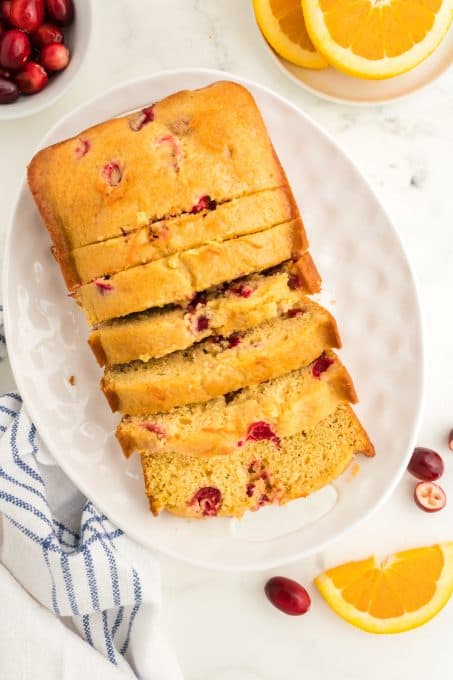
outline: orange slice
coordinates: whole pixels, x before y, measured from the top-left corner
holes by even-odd
[[[307,32],[305,24],[300,0],[253,0],[254,10],[258,24],[264,36],[273,49],[281,56],[296,65],[315,69],[327,68],[328,64],[325,58],[317,52]]]
[[[330,63],[346,73],[364,78],[377,79],[391,77],[409,70],[429,56],[444,37],[452,21],[453,0],[301,0],[308,32],[318,51],[323,54]]]
[[[453,592],[453,542],[449,542],[400,552],[381,561],[374,556],[362,561],[347,563],[327,571],[316,578],[315,583],[326,601],[337,614],[353,625],[365,631],[375,633],[397,633],[406,631],[422,625],[435,616],[447,602]]]

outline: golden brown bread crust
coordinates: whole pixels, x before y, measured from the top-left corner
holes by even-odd
[[[154,307],[161,307],[171,303],[180,303],[191,299],[195,293],[236,278],[272,267],[293,257],[298,257],[308,246],[301,221],[297,219],[260,232],[221,242],[211,242],[198,248],[186,251],[117,273],[106,279],[98,279],[77,289],[73,295],[85,312],[91,325]]]
[[[294,275],[298,278],[300,286],[311,294],[320,292],[322,282],[321,277],[315,265],[313,260],[308,252],[304,252],[295,262],[293,270]]]
[[[219,82],[201,90],[179,92],[140,112],[101,123],[73,138],[46,148],[35,155],[28,168],[29,186],[56,250],[57,257],[70,284],[75,281],[66,253],[81,246],[111,238],[166,217],[191,212],[203,196],[220,202],[252,193],[285,185],[287,180],[270,141],[263,121],[251,94],[240,85],[230,82]]]
[[[264,423],[278,439],[294,435],[302,430],[310,429],[333,412],[341,402],[356,403],[357,397],[351,377],[334,352],[328,350],[322,357],[308,366],[267,382],[245,388],[227,399],[220,397],[207,403],[178,408],[166,414],[158,414],[141,417],[125,416],[117,427],[116,435],[126,457],[137,451],[147,451],[152,454],[168,453],[199,457],[211,457],[215,455],[228,455],[245,442],[255,423]],[[325,362],[323,371],[318,374],[317,369],[321,361]]]

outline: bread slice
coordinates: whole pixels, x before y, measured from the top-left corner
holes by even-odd
[[[219,397],[210,401],[177,408],[167,413],[144,417],[125,416],[117,429],[117,436],[126,457],[135,451],[147,451],[154,454],[167,453],[201,457],[228,455],[247,442],[267,437],[275,442],[304,430],[312,428],[335,410],[339,403],[358,401],[351,378],[336,355],[330,350],[309,365],[270,381],[248,387],[226,397]]]
[[[108,239],[169,216],[192,212],[206,195],[218,203],[259,191],[286,185],[286,177],[273,148],[260,113],[251,94],[243,86],[225,80],[199,90],[178,92],[140,111],[96,125],[72,138],[42,150],[32,159],[28,171],[29,186],[54,244],[56,257],[60,262],[63,254],[76,248]]]
[[[100,365],[126,363],[136,360],[146,361],[188,348],[201,340],[214,334],[228,336],[235,332],[245,330],[284,313],[297,305],[303,295],[313,289],[313,280],[319,280],[311,258],[304,258],[297,268],[289,263],[275,270],[246,277],[199,294],[184,306],[151,310],[103,323],[90,334],[89,343]]]
[[[373,446],[350,406],[346,404],[340,404],[333,413],[312,428],[281,440],[249,440],[228,456],[192,457],[182,454],[141,452],[146,491],[153,514],[166,510],[177,515],[197,518],[213,516],[225,516],[240,517],[248,510],[256,510],[267,504],[284,504],[293,499],[306,496],[335,480],[351,462],[355,454],[360,452],[368,456],[374,456]]]
[[[91,324],[126,315],[156,306],[160,307],[172,303],[179,303],[192,298],[195,293],[223,282],[274,266],[303,252],[307,245],[301,220],[293,220],[267,230],[222,242],[211,242],[196,249],[189,250],[117,273],[108,278],[98,279],[77,289],[73,295],[85,312]]]
[[[205,340],[188,350],[178,352],[146,363],[140,362],[106,368],[102,385],[112,410],[131,415],[147,415],[192,403],[203,402],[253,384],[261,383],[306,365],[312,361],[328,348],[341,346],[335,319],[324,309],[307,298],[297,308],[289,311],[287,315],[266,322],[248,331],[225,338],[217,337]]]
[[[200,203],[200,209],[194,214],[187,214],[159,221],[108,240],[81,247],[67,253],[67,261],[61,264],[69,289],[94,279],[162,258],[180,251],[196,247],[211,241],[222,241],[265,229],[299,217],[299,214],[290,190],[285,186],[231,200],[218,205],[208,197]]]

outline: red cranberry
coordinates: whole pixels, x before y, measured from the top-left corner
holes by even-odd
[[[41,51],[40,57],[40,61],[44,68],[49,71],[60,71],[66,68],[69,62],[70,57],[68,48],[64,45],[60,43],[50,43],[52,44],[45,45]]]
[[[300,308],[293,308],[289,310],[288,309],[287,316],[289,318],[294,318],[303,314],[304,312],[304,310]]]
[[[440,486],[433,482],[424,481],[418,483],[415,488],[414,496],[416,504],[422,509],[427,512],[437,512],[446,506],[446,495],[444,491]]]
[[[152,105],[146,108],[145,108],[136,116],[132,119],[129,120],[129,127],[134,131],[138,131],[142,129],[142,127],[148,123],[153,121],[155,114],[154,109],[154,105]]]
[[[195,494],[190,503],[191,507],[197,503],[203,516],[216,516],[222,502],[222,498],[220,490],[214,487],[203,487]]]
[[[80,137],[77,141],[77,145],[75,148],[75,153],[78,158],[81,158],[85,156],[88,152],[90,148],[90,143],[87,139]]]
[[[322,355],[313,363],[312,368],[312,373],[314,377],[319,378],[322,373],[328,370],[328,369],[334,362],[334,360],[330,358],[325,355]]]
[[[22,71],[17,74],[16,78],[16,82],[22,94],[33,94],[42,90],[48,84],[48,77],[46,72],[42,66],[34,62],[28,62]]]
[[[264,421],[258,421],[251,424],[248,429],[246,437],[246,441],[257,441],[268,440],[272,441],[277,448],[280,448],[280,440],[279,438],[272,429],[270,425]]]
[[[34,46],[40,49],[47,45],[55,43],[64,43],[64,35],[62,31],[59,27],[49,23],[43,23],[31,36],[31,41]]]
[[[13,29],[6,32],[3,36],[0,45],[0,65],[6,69],[17,70],[21,69],[29,59],[31,52],[30,42],[28,36],[22,31],[18,29]]]
[[[295,275],[293,274],[288,276],[288,287],[293,290],[294,290],[300,287],[300,283],[299,278]]]
[[[105,278],[99,278],[101,279],[96,279],[94,282],[99,292],[103,295],[113,290],[113,285]]]
[[[204,210],[214,210],[216,207],[216,201],[213,200],[207,195],[201,197],[197,203],[192,207],[191,212],[192,214],[196,214]]]
[[[196,323],[196,328],[198,332],[200,332],[208,329],[209,325],[209,319],[206,315],[202,315],[197,318]]]
[[[265,584],[265,593],[270,602],[276,607],[286,614],[295,616],[305,614],[309,609],[311,604],[311,600],[309,595],[305,588],[295,581],[284,577],[273,577]]]
[[[166,438],[166,434],[165,429],[161,426],[155,423],[145,421],[141,423],[141,427],[152,433],[156,434],[159,439],[164,439]]]
[[[453,429],[452,429],[449,434],[448,439],[448,445],[449,449],[453,451]]]
[[[238,284],[236,285],[232,285],[228,288],[232,294],[244,298],[249,298],[255,290],[250,286],[243,284]]]
[[[206,292],[199,292],[201,293],[196,293],[190,301],[187,306],[188,311],[193,312],[195,311],[198,305],[203,305],[203,306],[207,304],[207,296]]]
[[[44,0],[12,0],[10,14],[11,23],[15,26],[27,32],[31,33],[37,30],[44,20]]]
[[[422,447],[416,447],[408,465],[408,471],[415,477],[424,481],[434,481],[441,477],[444,471],[444,464],[442,459],[439,454],[432,450]]]
[[[170,135],[165,135],[158,140],[158,144],[168,144],[169,146],[172,158],[173,166],[175,173],[179,173],[180,166],[179,162],[180,150],[178,142],[174,136]]]
[[[15,83],[11,81],[4,78],[0,77],[0,104],[9,104],[15,102],[19,96],[19,89]]]
[[[104,180],[111,186],[116,186],[120,184],[122,177],[122,171],[118,164],[118,163],[111,161],[104,166],[102,173]]]
[[[255,484],[251,483],[248,483],[246,489],[246,493],[247,497],[252,497],[255,489]]]
[[[228,349],[234,348],[238,346],[240,344],[241,340],[241,336],[237,334],[231,334],[227,339],[228,345]]]
[[[72,22],[74,15],[74,9],[72,0],[45,0],[47,12],[50,18],[58,24],[68,25]]]
[[[6,31],[7,30],[4,26],[0,20],[0,41],[3,35]]]
[[[11,19],[11,10],[12,0],[3,0],[3,2],[1,2],[1,7],[0,9],[1,17],[7,25],[11,25],[12,24]]]

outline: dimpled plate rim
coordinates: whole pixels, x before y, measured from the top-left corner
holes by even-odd
[[[101,374],[86,344],[87,329],[83,316],[68,297],[59,272],[50,255],[49,243],[24,180],[7,234],[4,273],[5,327],[13,373],[26,407],[48,449],[69,477],[112,521],[140,543],[187,562],[212,569],[245,571],[272,568],[317,552],[376,510],[391,494],[406,468],[419,426],[423,391],[423,348],[419,302],[413,275],[398,235],[382,205],[359,171],[332,139],[295,106],[264,87],[227,73],[205,69],[185,69],[160,73],[124,83],[76,109],[59,121],[41,142],[40,148],[75,133],[87,126],[141,106],[180,89],[202,87],[218,79],[231,79],[248,87],[257,100],[306,222],[312,253],[322,273],[327,290],[335,293],[334,311],[345,343],[342,356],[354,377],[361,400],[357,411],[378,450],[375,460],[360,459],[361,472],[353,478],[344,476],[335,484],[340,499],[333,509],[316,521],[265,542],[237,541],[226,528],[224,520],[187,521],[164,514],[154,519],[148,512],[137,456],[125,462],[112,434],[118,418],[110,412],[96,384]],[[73,388],[66,382],[72,373],[78,380]],[[22,246],[33,241],[33,249]],[[367,344],[362,341],[366,329]]]

